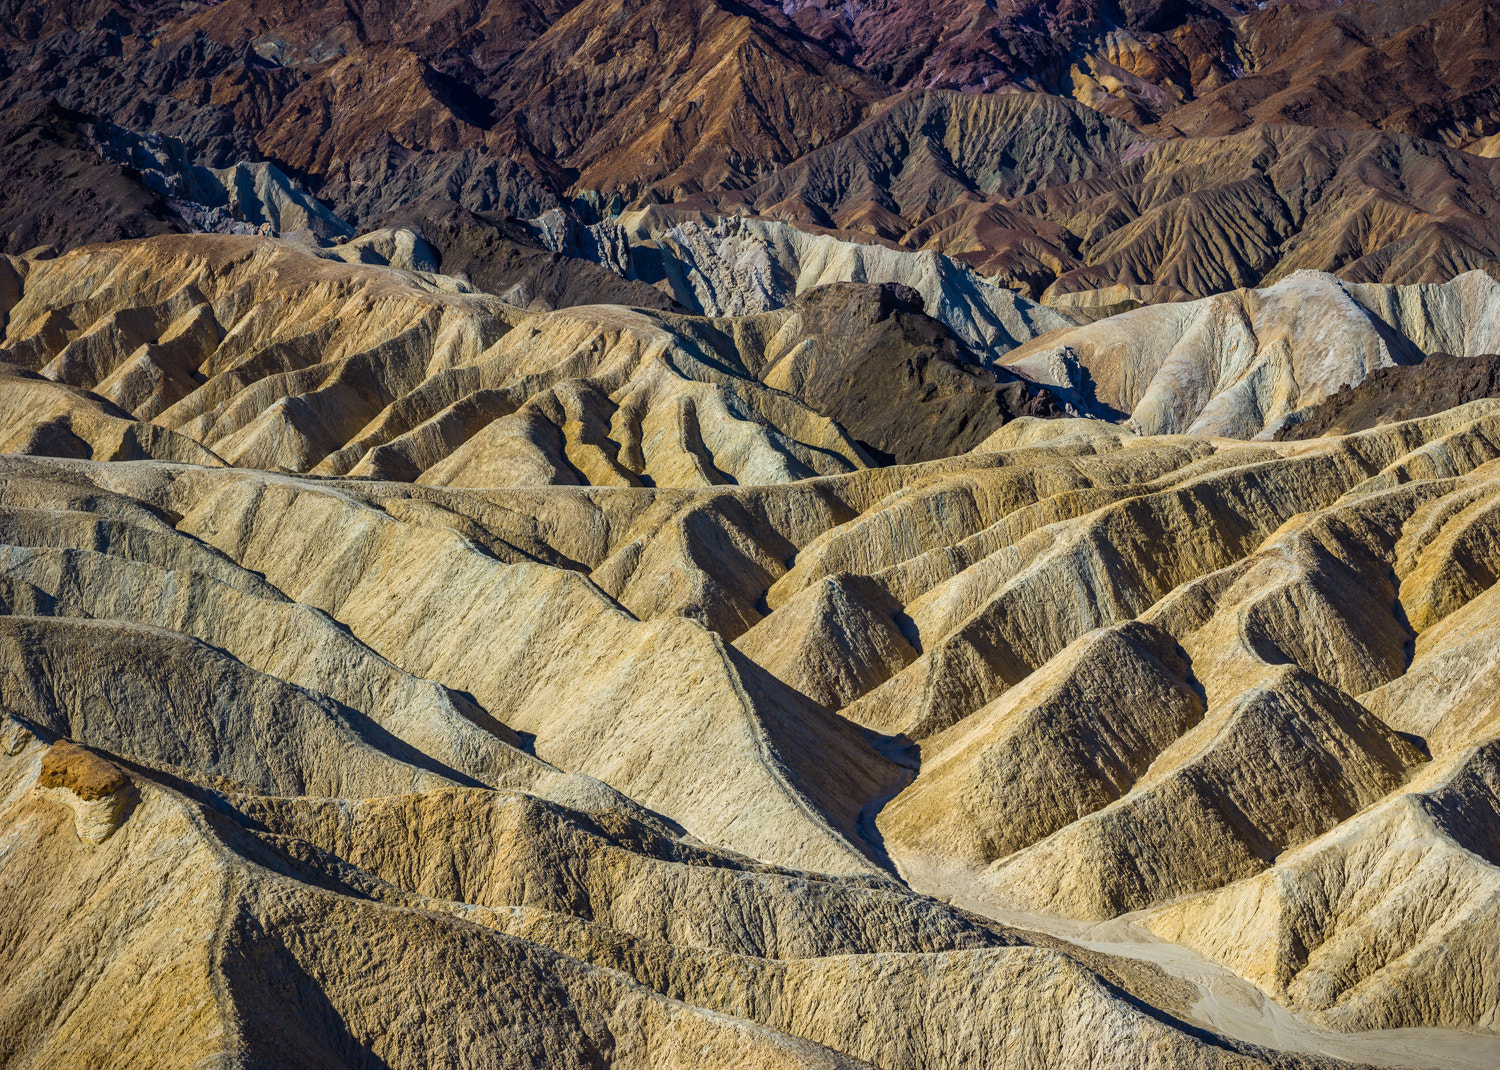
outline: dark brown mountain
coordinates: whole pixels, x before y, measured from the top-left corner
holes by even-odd
[[[0,252],[15,254],[48,243],[67,248],[88,243],[183,231],[188,228],[160,195],[149,189],[125,168],[102,159],[90,141],[86,118],[46,99],[0,113],[0,189]]]
[[[1342,131],[1268,125],[1223,138],[1174,140],[1161,145],[1105,175],[1041,191],[1009,203],[1010,209],[1060,225],[1078,240],[1077,266],[1061,273],[1053,286],[1054,295],[1111,286],[1159,286],[1183,296],[1197,296],[1276,280],[1300,268],[1332,272],[1352,281],[1440,282],[1474,268],[1500,272],[1500,164],[1410,136],[1380,131]]]
[[[1357,385],[1339,392],[1315,406],[1297,413],[1276,436],[1279,440],[1296,440],[1351,433],[1390,423],[1440,413],[1478,399],[1500,397],[1500,354],[1469,357],[1435,354],[1416,365],[1379,368]]]
[[[793,394],[821,413],[834,419],[881,461],[906,464],[950,456],[973,449],[1007,421],[1019,415],[1058,416],[1063,408],[1049,392],[1003,369],[984,369],[942,323],[924,314],[922,297],[908,286],[846,283],[816,288],[772,316],[779,329],[765,348],[756,375],[768,385]]]
[[[1235,25],[1235,48],[1242,62],[1233,81],[1207,90],[1177,109],[1161,113],[1160,135],[1226,133],[1261,121],[1348,129],[1379,128],[1459,145],[1500,132],[1500,13],[1490,0],[1367,0],[1363,2],[1311,5],[1276,4],[1252,11]]]
[[[538,248],[535,235],[512,218],[498,213],[473,213],[449,201],[431,200],[389,214],[380,220],[382,226],[412,228],[420,232],[440,255],[439,270],[446,274],[465,276],[476,286],[526,308],[553,309],[582,304],[606,303],[687,312],[665,292],[643,282],[632,280],[588,260]]]
[[[52,98],[71,113],[177,139],[188,157],[207,166],[270,159],[358,227],[418,201],[448,200],[474,212],[529,218],[558,206],[583,214],[664,201],[695,211],[753,213],[950,254],[1036,297],[1125,284],[1150,297],[1195,296],[1267,280],[1296,266],[1319,267],[1354,279],[1433,280],[1494,263],[1500,240],[1489,164],[1475,160],[1500,128],[1494,5],[1485,0],[1273,3],[1261,9],[1219,0],[915,0],[857,5],[615,0],[473,0],[144,3],[44,4],[0,11],[0,112]],[[38,220],[64,220],[67,184],[43,184],[25,200]],[[104,237],[138,232],[137,209],[105,207],[86,216],[126,218]]]
[[[1074,103],[1039,95],[1000,98],[931,92],[904,99],[835,144],[808,155],[755,187],[690,199],[686,204],[789,220],[800,224],[869,232],[906,248],[931,249],[963,260],[1031,296],[1066,301],[1071,294],[1124,285],[1141,300],[1181,299],[1269,283],[1301,268],[1332,272],[1352,281],[1441,282],[1473,268],[1500,273],[1500,162],[1405,134],[1376,130],[1325,130],[1294,126],[1260,126],[1227,136],[1150,142]]]
[[[798,26],[896,87],[943,87],[984,91],[1014,87],[1060,93],[1163,136],[1224,134],[1261,122],[1344,128],[1381,128],[1459,144],[1497,132],[1497,14],[1488,0],[1279,0],[1263,3],[1203,0],[885,0],[856,5],[816,0],[790,6]]]
[[[987,91],[1009,87],[1055,91],[1076,81],[1109,99],[1111,113],[1134,118],[1228,80],[1233,64],[1233,18],[1249,6],[1214,0],[885,0],[855,5],[816,0],[793,6],[796,24],[893,85]]]
[[[1142,138],[1132,129],[1074,102],[1042,94],[985,95],[950,91],[919,91],[883,100],[857,129],[829,145],[815,149],[765,179],[742,190],[723,191],[689,201],[722,210],[727,208],[824,227],[868,229],[900,241],[911,227],[960,202],[982,200],[1001,201],[1114,169],[1123,153]]]
[[[232,0],[213,6],[189,4],[175,21],[111,18],[37,33],[4,56],[0,107],[50,94],[71,108],[102,116],[129,129],[157,131],[179,139],[206,164],[221,166],[239,159],[269,158],[308,183],[345,216],[361,221],[437,190],[475,210],[505,208],[531,215],[559,202],[570,187],[668,199],[703,187],[744,185],[847,131],[887,89],[802,36],[782,15],[715,0],[679,0],[663,5],[593,0],[569,8],[477,2],[419,6],[372,3],[255,4]]]

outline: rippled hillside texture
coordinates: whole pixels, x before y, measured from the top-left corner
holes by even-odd
[[[1489,1070],[1500,1062],[1500,10],[1494,0],[784,0],[89,0],[0,6],[0,1068],[819,1068],[1069,1070],[1388,1067]]]

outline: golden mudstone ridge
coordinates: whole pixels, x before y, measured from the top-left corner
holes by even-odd
[[[1500,781],[1500,399],[1305,441],[1249,440],[1072,418],[1011,418],[967,451],[911,464],[876,465],[836,422],[705,349],[708,319],[612,308],[533,314],[419,271],[331,260],[272,241],[173,239],[70,253],[81,282],[31,274],[9,317],[6,434],[20,445],[0,456],[0,972],[0,1048],[39,1063],[262,1066],[305,1051],[308,1065],[1091,1067],[1488,1066],[1497,1047]],[[185,415],[145,456],[26,447],[33,391],[60,398],[79,442],[92,418],[139,430]],[[418,475],[383,479],[370,456],[450,406],[489,404],[491,390],[533,398],[457,443],[437,426],[403,440]],[[191,352],[180,381],[149,372],[210,316],[226,332]],[[136,413],[104,395],[123,355],[153,385]],[[764,314],[712,321],[743,328],[733,353],[765,353]],[[1415,322],[1476,280],[1437,300],[1421,289],[1388,294]],[[569,483],[538,475],[542,461],[600,477]],[[500,387],[461,386],[486,362]],[[618,413],[642,397],[638,438]]]

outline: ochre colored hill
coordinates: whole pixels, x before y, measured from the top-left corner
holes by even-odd
[[[96,1044],[109,1062],[265,1064],[290,1047],[333,1065],[500,1059],[517,1065],[638,1064],[1089,1066],[1102,1042],[1133,1066],[1315,1067],[1347,1059],[1480,1067],[1493,1049],[1499,979],[1486,954],[1497,928],[1493,688],[1500,402],[1482,399],[1432,415],[1304,441],[1235,441],[1340,381],[1443,368],[1427,351],[1493,352],[1490,278],[1403,289],[1300,273],[1278,287],[1140,309],[1038,337],[1015,351],[1015,369],[1062,369],[1049,388],[977,355],[907,287],[844,282],[803,291],[778,310],[710,317],[612,305],[529,312],[432,270],[433,250],[412,232],[392,229],[331,246],[227,235],[168,236],[2,260],[7,330],[0,387],[0,825],[7,839],[0,1037],[33,1059]],[[1068,405],[1129,407],[1134,425],[1023,414]]]
[[[0,0],[0,1070],[544,1068],[914,1070],[1489,1070],[1500,1065],[1500,89],[1500,8],[1481,0]]]
[[[253,237],[189,236],[84,248],[56,259],[6,259],[12,289],[0,359],[14,368],[1,401],[3,440],[31,453],[117,459],[138,455],[342,476],[369,476],[462,486],[552,484],[677,486],[775,482],[858,470],[877,457],[922,460],[964,452],[1016,414],[1061,412],[1044,391],[1004,369],[986,368],[944,324],[926,316],[916,291],[849,284],[813,290],[784,309],[741,319],[694,317],[642,308],[590,305],[547,311],[524,310],[440,273],[389,266],[422,260],[424,245],[410,232],[394,230],[326,249]],[[633,287],[670,306],[663,293],[578,261],[629,295]],[[532,286],[548,275],[532,273],[514,285]]]
[[[274,1040],[342,1064],[370,1051],[392,1067],[502,1053],[523,1065],[554,1065],[604,1049],[615,1066],[656,1065],[642,1050],[773,1065],[1085,1065],[1101,1037],[1136,1066],[1321,1066],[1325,1058],[1267,1049],[1201,1028],[1205,969],[1217,991],[1260,992],[1348,1037],[1318,1042],[1354,1057],[1383,1051],[1372,1027],[1491,1029],[1497,983],[1482,950],[1496,926],[1488,758],[1498,720],[1488,705],[1497,406],[1480,401],[1444,415],[1306,443],[1238,444],[1192,437],[1140,438],[1083,421],[1016,421],[963,457],[762,488],[460,490],[373,481],[331,481],[168,463],[5,457],[0,485],[0,678],[5,694],[7,882],[33,922],[8,946],[0,1028],[31,1053],[100,1043],[123,1060],[160,1049],[257,1066]],[[1092,951],[1034,930],[1145,910],[1140,924],[1205,956],[1187,973]],[[1431,1033],[1429,1059],[1482,1060],[1483,1036]],[[90,996],[147,961],[150,982]],[[968,911],[1034,919],[1017,930]]]

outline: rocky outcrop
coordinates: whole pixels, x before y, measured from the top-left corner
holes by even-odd
[[[47,99],[0,112],[0,140],[10,147],[0,164],[0,253],[15,255],[43,246],[70,248],[81,244],[190,230],[163,196],[125,169],[102,158],[93,146],[88,117],[64,108]]]
[[[1308,409],[1384,368],[1397,375],[1432,352],[1474,357],[1500,348],[1493,312],[1500,288],[1491,276],[1473,271],[1442,285],[1389,286],[1348,284],[1323,273],[1298,272],[1274,286],[1225,294],[1195,302],[1155,305],[1115,315],[1020,346],[1004,356],[1005,364],[1052,389],[1083,412],[1121,420],[1146,434],[1181,432],[1251,438],[1297,424]]]
[[[119,458],[137,455],[337,475],[374,475],[446,485],[767,483],[858,469],[869,461],[838,425],[793,397],[757,381],[730,341],[706,324],[611,306],[532,314],[435,273],[431,249],[410,231],[384,231],[327,249],[265,239],[209,236],[84,249],[56,260],[21,260],[1,354],[20,368],[41,373],[11,390],[4,438],[34,452]],[[136,449],[75,443],[105,434],[149,443]],[[52,398],[57,416],[31,396]]]
[[[1075,324],[1070,317],[987,280],[951,258],[932,252],[910,252],[883,244],[809,232],[789,224],[724,216],[710,222],[679,218],[675,213],[649,209],[620,217],[631,242],[635,274],[667,286],[681,303],[710,315],[745,315],[777,308],[811,289],[841,282],[893,283],[911,288],[922,297],[927,314],[942,322],[965,344],[986,360],[1038,335]]]
[[[110,123],[98,123],[90,133],[101,156],[125,167],[151,189],[163,195],[191,230],[250,234],[265,226],[274,233],[305,232],[325,241],[351,237],[355,231],[271,162],[239,163],[214,170],[194,164],[182,143],[159,135],[143,136]]]
[[[871,456],[896,463],[909,463],[952,455],[976,447],[1005,422],[1020,415],[1058,415],[1062,404],[1044,389],[999,367],[987,367],[940,322],[923,313],[924,301],[916,291],[898,284],[870,285],[839,283],[811,290],[778,313],[726,323],[737,339],[766,335],[762,346],[740,344],[758,378],[769,386],[790,393],[839,423]]]
[[[1500,396],[1500,357],[1494,354],[1455,356],[1436,351],[1419,364],[1377,368],[1358,384],[1333,394],[1320,403],[1292,413],[1276,432],[1279,439],[1304,439],[1326,434],[1344,434],[1388,423],[1434,414],[1483,398]]]
[[[118,766],[64,739],[53,744],[41,761],[36,783],[37,790],[73,809],[75,830],[80,841],[96,846],[104,842],[121,824],[138,797],[133,782]]]
[[[429,201],[388,214],[380,221],[387,227],[414,230],[433,246],[438,255],[438,269],[447,275],[463,277],[478,288],[528,310],[545,311],[578,305],[614,304],[679,312],[688,312],[668,294],[648,284],[625,278],[623,272],[591,261],[581,249],[548,250],[528,226],[494,213],[474,213],[449,202]]]

